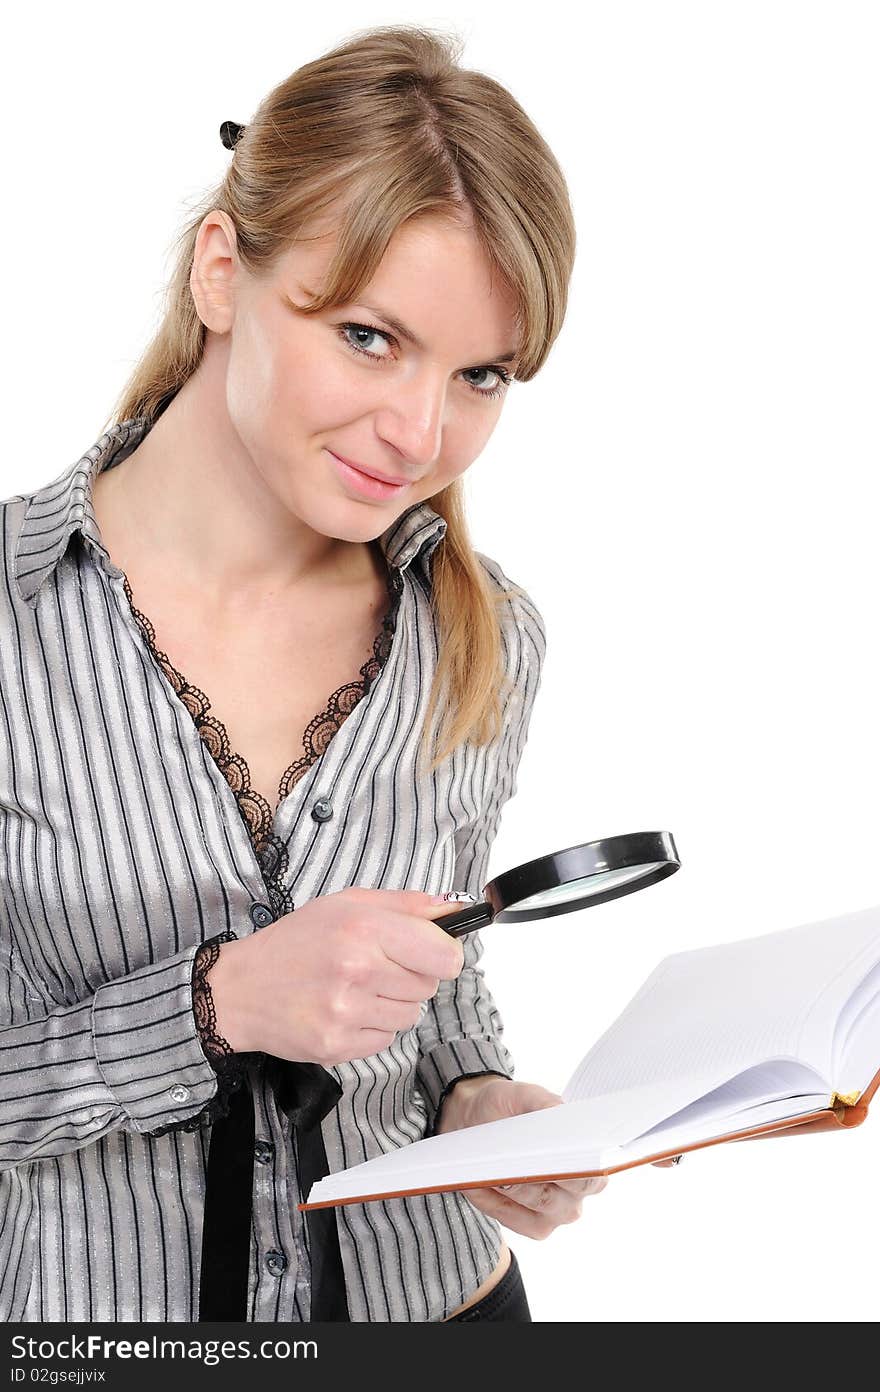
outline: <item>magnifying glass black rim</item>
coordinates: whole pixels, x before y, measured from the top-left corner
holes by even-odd
[[[484,887],[483,897],[492,909],[494,919],[503,922],[525,922],[579,910],[631,893],[664,879],[680,868],[680,862],[672,835],[665,831],[647,831],[608,837],[563,849],[535,859],[497,876]],[[595,893],[532,908],[516,906],[537,894],[565,883],[608,871],[624,869],[649,864],[651,869],[626,881]]]

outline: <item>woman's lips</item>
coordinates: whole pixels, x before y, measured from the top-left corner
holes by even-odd
[[[364,496],[380,499],[386,499],[399,495],[408,487],[408,483],[394,484],[388,484],[365,473],[347,464],[336,455],[328,449],[328,453],[334,461],[344,481]]]

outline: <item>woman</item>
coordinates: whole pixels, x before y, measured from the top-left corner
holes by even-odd
[[[2,1048],[9,1066],[0,1085],[0,1311],[7,1320],[529,1320],[519,1269],[498,1224],[535,1239],[574,1219],[599,1180],[467,1190],[299,1213],[313,1178],[440,1131],[558,1103],[558,1095],[515,1079],[498,1012],[479,966],[479,933],[457,941],[442,932],[443,888],[479,895],[502,808],[512,795],[545,650],[544,624],[532,599],[468,541],[460,479],[492,435],[511,379],[532,380],[561,329],[576,240],[564,181],[551,152],[512,96],[488,77],[461,69],[450,38],[411,26],[369,30],[297,71],[267,96],[247,128],[223,123],[231,167],[184,230],[165,317],[97,443],[47,486],[2,503],[6,580],[0,601],[0,776]]]

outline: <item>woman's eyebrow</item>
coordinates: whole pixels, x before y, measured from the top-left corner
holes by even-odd
[[[427,351],[425,346],[421,339],[395,316],[383,309],[369,305],[362,301],[357,301],[367,312],[381,319],[402,338],[408,341],[420,351]],[[518,356],[518,351],[510,351],[499,355],[485,359],[485,362],[508,363],[514,361]],[[315,292],[300,283],[299,288],[311,299],[315,297]],[[285,296],[293,309],[297,307],[289,296]]]
[[[378,307],[371,306],[362,301],[358,301],[368,312],[385,321],[394,331],[421,351],[426,351],[425,346],[419,337],[410,329],[394,316],[385,310]],[[488,361],[503,363],[514,361],[517,356],[515,350],[492,357],[485,360]]]

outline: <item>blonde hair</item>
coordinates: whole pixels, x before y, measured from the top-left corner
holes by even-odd
[[[516,381],[529,382],[542,366],[562,326],[575,252],[574,220],[564,176],[549,147],[513,96],[490,76],[458,66],[464,42],[457,36],[414,25],[389,25],[359,31],[331,51],[301,67],[270,91],[239,135],[225,178],[200,201],[177,237],[175,261],[161,323],[121,393],[108,424],[138,416],[153,420],[200,364],[206,335],[189,284],[198,229],[210,210],[223,210],[235,225],[240,261],[252,275],[267,274],[312,220],[339,208],[337,251],[321,294],[304,308],[310,314],[356,299],[375,272],[395,230],[410,219],[433,214],[470,227],[515,300],[519,356]],[[438,631],[439,657],[424,732],[427,737],[445,685],[444,717],[431,772],[466,738],[484,745],[499,735],[502,719],[503,660],[498,605],[524,592],[519,588],[502,591],[486,572],[468,537],[461,477],[427,500],[448,526],[432,557],[432,606]]]

